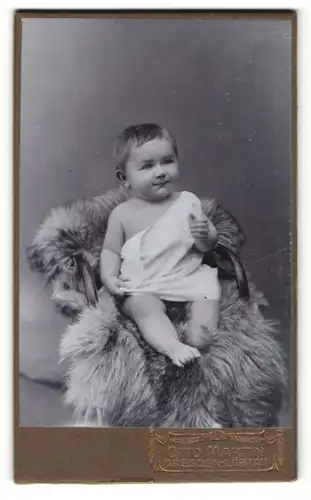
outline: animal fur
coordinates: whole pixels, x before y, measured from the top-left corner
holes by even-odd
[[[56,209],[40,228],[28,253],[31,266],[40,272],[52,288],[52,298],[62,310],[73,318],[73,322],[64,333],[60,348],[61,358],[69,360],[70,368],[67,375],[65,401],[73,407],[76,418],[88,425],[113,426],[210,427],[214,419],[223,426],[237,427],[277,425],[277,415],[281,407],[286,378],[286,371],[282,351],[275,337],[275,325],[263,317],[261,310],[266,301],[250,282],[250,302],[245,302],[239,295],[228,264],[216,254],[209,256],[218,265],[222,279],[221,323],[219,336],[211,340],[210,346],[196,361],[182,369],[175,367],[166,357],[154,352],[142,339],[133,323],[121,315],[113,299],[103,288],[99,291],[98,273],[99,257],[108,217],[112,209],[129,196],[127,192],[115,190],[89,201],[78,201],[69,206]],[[235,219],[212,200],[203,200],[204,209],[219,231],[219,242],[237,254],[245,240]],[[168,312],[182,340],[187,325],[187,307],[172,304]]]

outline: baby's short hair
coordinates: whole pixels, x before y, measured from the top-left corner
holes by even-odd
[[[158,138],[165,138],[170,142],[173,148],[174,153],[178,158],[178,152],[175,140],[168,131],[168,130],[161,126],[153,123],[142,123],[144,124],[133,125],[125,128],[117,138],[114,149],[114,154],[116,158],[116,163],[117,175],[125,174],[125,170],[126,162],[130,153],[131,148],[134,147],[140,146],[148,142]]]

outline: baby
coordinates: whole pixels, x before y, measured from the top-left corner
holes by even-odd
[[[179,174],[178,153],[176,143],[167,130],[155,124],[142,124],[125,129],[119,137],[116,145],[117,175],[121,182],[130,190],[131,198],[114,209],[109,218],[100,261],[101,279],[108,290],[115,296],[121,298],[121,307],[124,313],[136,323],[141,334],[151,347],[170,358],[175,365],[182,366],[200,356],[199,349],[204,347],[211,332],[218,331],[220,288],[216,269],[202,264],[203,255],[212,248],[217,239],[217,231],[209,219],[204,215],[200,200],[190,192],[177,190],[176,184]],[[170,301],[190,302],[191,317],[185,343],[181,342],[173,325],[166,313],[165,303]]]

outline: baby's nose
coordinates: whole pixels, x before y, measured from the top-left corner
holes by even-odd
[[[158,166],[156,169],[156,173],[155,171],[157,178],[161,177],[159,178],[165,177],[166,173],[165,172],[161,166]]]

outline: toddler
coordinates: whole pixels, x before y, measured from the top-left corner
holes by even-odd
[[[117,141],[115,151],[117,159],[117,177],[130,190],[131,198],[114,209],[109,218],[100,261],[101,279],[108,290],[115,296],[121,298],[121,307],[124,313],[136,323],[141,334],[151,347],[170,358],[175,365],[182,366],[200,356],[200,350],[207,342],[207,336],[218,329],[220,290],[217,269],[202,264],[203,255],[212,248],[217,239],[217,231],[209,219],[205,216],[199,198],[187,191],[178,191],[176,183],[179,175],[178,153],[176,143],[168,131],[159,125],[149,123],[129,127],[122,132]],[[170,301],[190,302],[191,317],[185,343],[181,342],[173,325],[166,313],[165,303]]]

